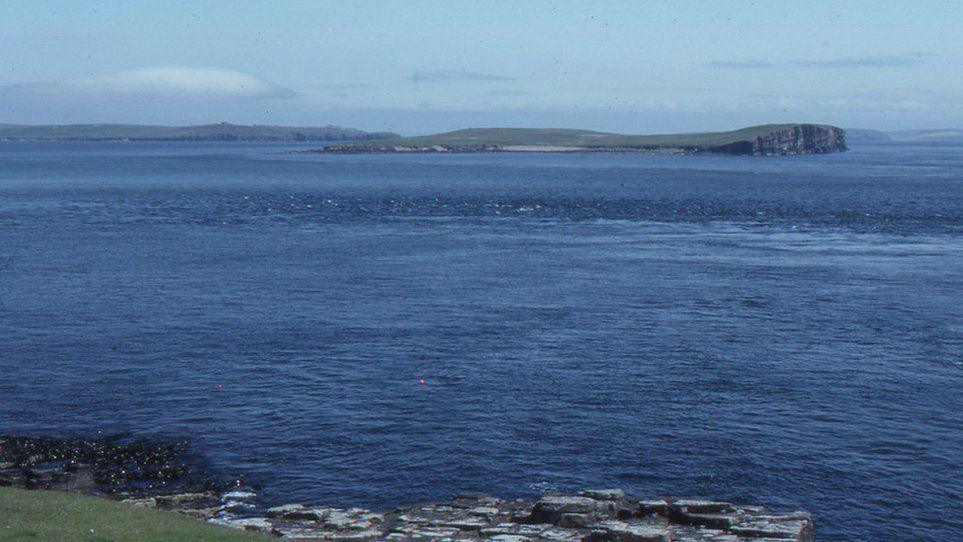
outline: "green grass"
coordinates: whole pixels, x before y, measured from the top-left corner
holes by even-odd
[[[27,491],[9,488],[0,488],[0,542],[141,542],[169,541],[198,542],[267,542],[274,538],[211,525],[176,512],[160,510],[145,510],[106,499],[49,491]]]
[[[697,148],[714,147],[742,141],[750,141],[757,137],[781,130],[792,128],[795,124],[772,124],[749,127],[731,131],[719,132],[648,135],[630,135],[571,129],[495,128],[475,128],[424,136],[352,142],[342,146],[372,147],[377,146],[474,146],[478,145],[501,146],[563,146],[593,148]]]

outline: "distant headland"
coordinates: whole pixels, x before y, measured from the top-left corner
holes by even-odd
[[[39,141],[303,141],[308,142],[380,140],[401,137],[393,132],[367,132],[356,129],[330,125],[321,127],[297,127],[262,125],[238,125],[225,123],[189,126],[167,126],[124,124],[23,125],[0,124],[0,140]]]
[[[681,154],[711,154],[764,156],[818,154],[846,151],[845,130],[834,126],[813,124],[771,124],[750,127],[724,132],[689,133],[656,135],[630,135],[571,129],[493,128],[475,128],[418,137],[396,137],[385,139],[372,139],[328,146],[315,150],[295,151],[301,153],[444,153],[511,152],[607,152]]]

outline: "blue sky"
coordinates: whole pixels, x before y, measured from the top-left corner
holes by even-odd
[[[472,126],[524,125],[586,128],[639,133],[731,128],[765,122],[806,121],[885,129],[963,127],[963,6],[952,1],[880,2],[469,2],[449,1],[389,2],[252,1],[234,2],[70,2],[5,0],[0,15],[0,123],[126,122],[175,124],[221,122],[315,125],[333,123],[416,134]]]

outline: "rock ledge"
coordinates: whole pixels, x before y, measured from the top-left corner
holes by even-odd
[[[397,542],[418,541],[565,542],[814,542],[813,520],[808,512],[771,513],[758,506],[743,506],[721,501],[664,498],[640,501],[619,489],[584,490],[577,495],[546,495],[537,500],[502,499],[480,494],[460,494],[445,502],[406,507],[384,513],[360,508],[343,509],[296,503],[262,509],[255,492],[245,489],[243,482],[221,483],[192,471],[182,457],[183,445],[112,438],[66,440],[0,436],[0,486],[67,491],[114,498],[131,506],[175,510],[209,522],[245,530],[264,532],[292,541],[363,542],[381,540]]]
[[[396,509],[384,513],[358,508],[346,509],[308,506],[297,504],[274,507],[257,517],[240,517],[230,510],[217,511],[208,521],[227,526],[273,534],[285,540],[301,541],[362,542],[381,540],[397,542],[421,541],[560,542],[776,542],[781,541],[814,542],[812,515],[805,512],[774,514],[754,506],[742,506],[716,501],[662,499],[645,501],[626,496],[621,490],[592,490],[577,496],[549,495],[533,502],[520,499],[508,500],[474,494],[457,495],[450,501]]]

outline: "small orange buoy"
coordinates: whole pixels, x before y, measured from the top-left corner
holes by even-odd
[[[420,385],[424,385],[425,384],[425,380],[423,379],[419,379],[419,383]]]

